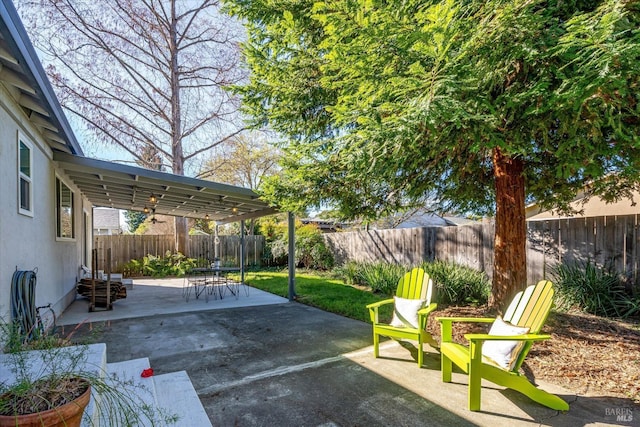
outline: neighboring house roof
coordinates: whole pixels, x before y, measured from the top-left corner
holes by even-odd
[[[422,211],[419,211],[407,218],[394,228],[405,228],[426,227],[443,226],[456,225],[449,222],[442,217],[436,214]]]
[[[147,217],[144,223],[142,231],[142,235],[170,235],[174,234],[175,220],[174,216],[156,215],[155,216]],[[152,222],[152,218],[155,218],[155,222]]]
[[[443,218],[451,225],[455,225],[459,226],[461,225],[478,224],[482,223],[482,220],[471,219],[463,217],[453,216],[444,216]]]
[[[313,224],[317,226],[322,232],[334,232],[341,229],[345,228],[348,224],[329,219],[309,218],[305,218],[300,220],[304,224]]]
[[[40,130],[44,139],[54,149],[77,155],[83,155],[82,150],[65,116],[42,65],[33,47],[15,8],[10,0],[0,0],[0,81],[17,90],[16,102],[22,107],[29,118]]]
[[[456,223],[449,220],[432,212],[429,212],[426,208],[416,209],[413,213],[400,214],[397,216],[392,216],[381,220],[372,225],[373,228],[379,229],[402,228],[436,227],[453,226],[457,225]]]
[[[533,220],[554,219],[570,217],[591,217],[615,215],[621,215],[640,214],[640,205],[635,204],[640,201],[640,192],[635,191],[631,199],[625,199],[612,203],[607,203],[598,196],[592,196],[589,200],[585,200],[585,196],[582,195],[576,198],[570,205],[574,210],[582,212],[568,216],[561,216],[551,210],[544,211],[536,204],[528,205],[525,210],[526,220]]]
[[[120,230],[120,212],[118,209],[104,208],[94,208],[93,213],[93,229],[112,229]]]

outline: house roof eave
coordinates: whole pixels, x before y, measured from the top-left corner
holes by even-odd
[[[0,59],[5,79],[13,78],[15,86],[20,90],[23,101],[18,103],[29,110],[35,115],[33,119],[38,118],[39,122],[35,124],[43,129],[43,136],[47,141],[54,151],[67,148],[72,154],[83,155],[83,152],[64,113],[51,84],[14,6],[10,0],[0,0],[0,30],[4,44],[6,45],[12,58]],[[64,146],[60,147],[60,141],[64,141]]]

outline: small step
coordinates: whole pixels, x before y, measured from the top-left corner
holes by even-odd
[[[150,367],[148,358],[142,358],[107,364],[107,383],[116,387],[112,388],[118,393],[117,403],[105,396],[100,397],[100,426],[127,425],[132,423],[131,418],[140,417],[140,423],[136,425],[147,426],[156,425],[157,417],[156,410],[156,401],[154,383],[151,377],[145,378],[141,377],[142,372]],[[152,412],[144,408],[151,408]]]
[[[98,378],[105,378],[107,374],[107,357],[106,344],[102,343],[98,343],[88,345],[87,357],[86,364],[84,369],[93,372],[92,375]],[[100,398],[94,388],[91,393],[91,399],[84,412],[81,425],[84,426],[99,426],[99,415],[95,408],[100,406]]]
[[[194,426],[203,427],[213,426],[212,425],[196,392],[186,371],[181,371],[154,376],[156,395],[158,407],[173,414],[177,415],[178,419],[174,425],[180,427],[190,427]]]

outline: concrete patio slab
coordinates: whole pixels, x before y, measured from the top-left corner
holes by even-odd
[[[426,366],[419,369],[415,361],[416,349],[413,343],[389,341],[382,344],[381,358],[373,359],[370,325],[297,303],[287,303],[159,315],[106,322],[91,333],[87,324],[80,327],[79,336],[94,334],[94,339],[107,343],[108,359],[115,361],[147,356],[157,374],[186,370],[213,425],[228,426],[420,426],[427,425],[533,426],[639,425],[640,408],[630,400],[591,396],[577,396],[565,390],[545,384],[540,386],[556,393],[570,403],[570,412],[562,413],[548,409],[515,392],[487,383],[483,391],[481,413],[466,410],[467,388],[465,375],[454,374],[453,383],[441,383],[438,352],[427,346]],[[635,419],[620,422],[615,414],[630,410]]]
[[[112,310],[97,309],[93,312],[89,312],[89,299],[79,296],[64,312],[57,321],[57,325],[72,325],[84,322],[99,322],[108,320],[127,319],[164,314],[210,310],[214,310],[261,305],[280,304],[289,300],[254,288],[253,289],[241,284],[237,298],[227,290],[223,299],[216,299],[213,294],[207,297],[203,294],[197,299],[192,291],[188,300],[183,296],[184,284],[184,278],[167,278],[159,279],[146,278],[142,279],[134,279],[132,288],[127,290],[127,297],[114,301]]]

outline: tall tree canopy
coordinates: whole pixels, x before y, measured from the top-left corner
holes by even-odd
[[[119,147],[146,166],[183,175],[188,162],[201,158],[202,154],[241,132],[243,126],[238,114],[239,101],[224,88],[242,81],[247,75],[240,63],[238,43],[244,32],[236,20],[219,12],[217,0],[180,1],[176,0],[112,0],[103,2],[82,0],[29,0],[18,3],[19,10],[34,42],[48,64],[47,71],[63,107],[82,120],[87,129],[85,140]],[[176,221],[177,249],[182,251],[187,228],[183,217]]]
[[[278,172],[278,161],[280,157],[279,151],[274,149],[260,133],[246,133],[235,137],[223,145],[221,150],[206,161],[198,177],[215,181],[257,190],[261,188],[264,181]],[[248,234],[253,234],[256,224],[255,219],[250,219],[248,226]],[[210,234],[208,226],[199,228]],[[198,221],[197,225],[202,224]]]
[[[252,189],[259,190],[266,178],[275,175],[278,171],[279,152],[272,147],[266,140],[257,134],[251,134],[247,133],[234,138],[223,146],[223,150],[206,161],[204,167],[198,175],[199,178],[211,179],[215,181]]]
[[[418,1],[335,0],[315,1],[228,0],[228,10],[247,21],[249,35],[244,49],[252,73],[249,84],[240,90],[257,126],[266,124],[289,137],[283,171],[267,193],[288,209],[325,203],[337,205],[345,216],[371,218],[430,197],[445,207],[482,214],[495,214],[496,226],[492,306],[500,309],[526,282],[526,244],[525,201],[534,200],[546,207],[568,210],[568,203],[580,189],[613,200],[630,194],[640,184],[640,31],[640,2],[631,0],[567,1],[520,0]]]

